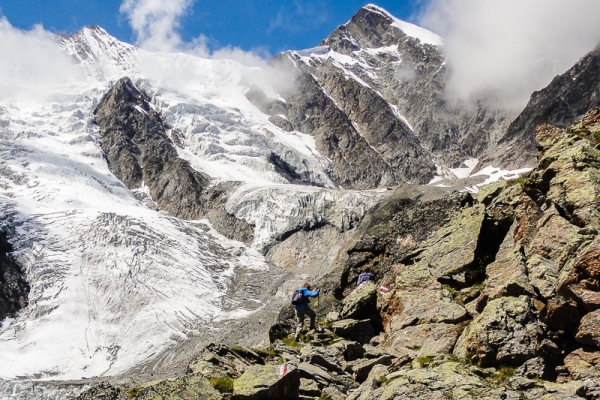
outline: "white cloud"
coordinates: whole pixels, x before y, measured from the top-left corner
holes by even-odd
[[[46,31],[40,26],[35,26],[31,31],[24,31],[13,27],[4,16],[0,20],[0,68],[0,100],[24,98],[35,99],[44,99],[56,91],[57,87],[73,84],[83,77],[82,72],[62,50],[54,39],[54,35]]]
[[[245,51],[238,47],[227,46],[213,51],[209,50],[209,39],[203,34],[188,42],[183,41],[179,32],[181,18],[187,13],[195,0],[124,0],[120,8],[121,12],[126,15],[136,36],[136,44],[142,48],[149,51],[174,52],[182,52],[206,58],[234,60],[249,66],[263,66],[270,55],[262,49],[251,51]]]
[[[185,14],[189,7],[193,4],[193,0],[124,0],[119,10],[126,15],[133,30],[136,36],[136,44],[147,50],[154,51],[169,51],[178,48],[182,45],[182,41],[178,31],[180,23],[180,18]]]
[[[593,49],[600,41],[600,25],[597,20],[600,10],[600,3],[596,0],[496,0],[492,1],[470,0],[432,0],[420,20],[421,24],[445,37],[445,49],[451,74],[449,85],[449,94],[462,100],[487,100],[505,108],[523,108],[531,93],[546,86],[554,76],[567,70],[582,56]]]

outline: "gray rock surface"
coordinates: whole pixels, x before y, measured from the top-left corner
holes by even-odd
[[[458,358],[469,358],[482,367],[486,367],[500,364],[519,365],[529,359],[534,358],[541,330],[538,326],[532,311],[531,300],[525,296],[518,297],[505,297],[494,300],[488,303],[484,311],[467,326],[455,346],[454,353]]]
[[[373,336],[375,336],[375,332],[373,328],[370,320],[361,320],[345,319],[333,323],[332,330],[338,335],[350,339],[355,340],[363,344],[368,343]]]
[[[7,239],[7,233],[4,231],[0,231],[0,327],[1,321],[8,317],[14,317],[19,310],[27,306],[28,302],[29,286],[22,270],[9,255],[13,248]]]
[[[536,127],[540,124],[545,123],[561,127],[566,127],[572,124],[575,118],[580,117],[589,110],[600,105],[600,73],[600,49],[598,47],[580,59],[578,63],[562,75],[556,76],[546,88],[533,93],[529,102],[525,108],[515,120],[508,127],[506,135],[502,140],[506,145],[519,146],[520,152],[506,152],[502,157],[502,165],[512,165],[516,163],[531,164],[535,162],[535,152],[536,148],[535,135]]]
[[[150,195],[160,208],[175,216],[186,219],[198,219],[204,216],[205,201],[203,195],[210,181],[210,177],[195,170],[185,161],[178,156],[177,151],[167,134],[167,127],[162,117],[150,104],[150,99],[134,85],[130,78],[123,78],[103,97],[95,111],[95,120],[100,128],[100,143],[113,173],[132,190],[147,187]]]

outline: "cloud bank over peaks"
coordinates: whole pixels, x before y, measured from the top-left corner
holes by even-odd
[[[28,31],[21,30],[13,27],[6,18],[0,17],[0,55],[0,100],[37,99],[44,101],[50,96],[57,92],[57,88],[67,85],[75,84],[83,77],[83,73],[64,52],[55,40],[54,34],[44,30],[40,24]]]
[[[600,3],[596,0],[498,0],[492,1],[470,0],[431,0],[420,19],[421,25],[438,33],[445,38],[445,47],[450,75],[448,93],[453,98],[465,101],[486,101],[501,108],[520,109],[526,104],[532,92],[546,86],[553,77],[564,72],[576,63],[578,59],[591,50],[600,42],[600,24],[596,21],[600,11]]]
[[[237,47],[229,46],[210,51],[209,46],[209,40],[204,34],[186,43],[182,38],[179,32],[181,20],[189,11],[196,0],[124,0],[119,10],[126,16],[135,35],[135,43],[144,50],[163,52],[182,52],[205,58],[234,60],[248,66],[264,66],[267,59],[271,57],[266,50],[260,49],[253,51],[245,51]]]
[[[168,52],[180,47],[182,43],[181,37],[177,31],[180,25],[180,19],[185,14],[189,7],[193,4],[193,0],[124,0],[119,10],[126,15],[133,30],[136,36],[136,44],[145,49],[151,51],[161,51]]]

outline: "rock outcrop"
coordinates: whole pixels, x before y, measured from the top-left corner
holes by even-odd
[[[159,113],[151,106],[149,97],[137,88],[129,78],[123,78],[117,82],[109,92],[103,97],[95,111],[95,120],[100,128],[100,144],[107,158],[111,170],[130,190],[139,189],[147,192],[160,208],[175,216],[186,219],[198,219],[204,215],[205,202],[203,195],[210,181],[209,177],[193,169],[189,164],[178,156],[177,151],[167,134],[168,127]]]
[[[169,135],[170,127],[159,112],[153,107],[148,96],[128,78],[121,78],[102,99],[95,111],[95,122],[100,126],[100,144],[112,172],[147,206],[165,211],[171,215],[185,219],[198,219],[207,217],[218,231],[229,238],[239,240],[248,244],[252,242],[254,235],[252,227],[244,221],[226,212],[225,205],[229,195],[240,185],[235,182],[226,182],[215,185],[208,189],[210,182],[209,176],[196,170],[186,161],[179,157],[176,147]]]
[[[12,250],[12,246],[7,239],[7,233],[4,231],[0,231],[0,322],[7,317],[14,317],[19,310],[27,306],[28,302],[29,286],[21,269],[11,258],[9,254]]]
[[[535,154],[536,144],[534,132],[539,124],[548,124],[564,128],[572,124],[574,119],[580,117],[588,111],[600,105],[600,49],[598,47],[585,56],[574,66],[562,75],[556,76],[546,88],[533,93],[530,100],[525,108],[516,119],[510,123],[506,135],[501,141],[511,146],[518,146],[519,151],[506,152],[502,157],[502,165],[512,165],[516,163],[530,163]]]

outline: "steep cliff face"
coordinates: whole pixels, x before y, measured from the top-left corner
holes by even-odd
[[[522,163],[531,164],[530,160],[535,154],[535,129],[539,124],[546,123],[564,128],[570,125],[575,118],[580,117],[589,110],[600,105],[600,48],[596,48],[584,57],[574,66],[562,75],[555,77],[551,83],[545,88],[532,94],[530,101],[522,112],[508,127],[506,135],[502,140],[505,145],[525,150],[521,152],[508,152],[501,158],[503,166]]]
[[[167,134],[167,127],[159,113],[150,106],[148,97],[136,87],[129,78],[122,78],[103,98],[95,111],[96,122],[100,127],[101,146],[108,159],[109,165],[114,174],[132,190],[146,188],[151,197],[159,207],[178,217],[186,219],[198,219],[204,215],[203,193],[210,180],[208,176],[196,171],[185,161],[181,159]]]
[[[311,134],[316,138],[319,150],[333,160],[333,181],[348,187],[366,188],[407,182],[426,183],[437,173],[452,176],[446,167],[455,168],[462,166],[464,161],[474,158],[482,159],[498,150],[500,141],[516,113],[496,110],[483,104],[467,105],[448,100],[445,89],[448,72],[446,68],[442,39],[433,33],[395,18],[384,10],[374,5],[364,6],[348,23],[339,27],[316,48],[294,52],[287,52],[276,57],[272,63],[288,70],[294,70],[296,82],[292,89],[278,94],[286,101],[268,98],[257,90],[251,91],[247,96],[275,121],[284,119],[287,127]],[[481,167],[497,163],[497,157],[489,156]],[[509,165],[513,168],[534,165],[529,158],[524,165]]]
[[[19,310],[27,306],[29,290],[29,285],[25,279],[23,272],[19,266],[11,259],[9,254],[12,250],[12,245],[8,242],[6,232],[2,231],[0,234],[0,322],[7,317],[14,317]]]

